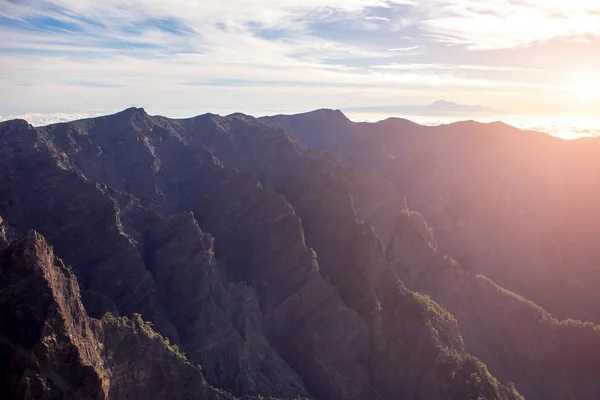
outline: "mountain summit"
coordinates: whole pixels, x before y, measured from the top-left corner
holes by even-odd
[[[500,112],[494,109],[485,107],[477,106],[473,106],[463,105],[443,100],[439,100],[425,107],[429,110],[435,112],[459,112],[463,113],[494,112]]]

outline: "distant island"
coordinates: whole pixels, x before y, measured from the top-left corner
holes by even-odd
[[[406,105],[384,106],[376,106],[358,107],[344,108],[343,111],[348,112],[359,112],[364,113],[368,112],[377,113],[399,113],[415,115],[431,115],[450,114],[473,113],[501,113],[502,111],[491,108],[479,106],[464,105],[444,100],[440,100],[427,105]]]

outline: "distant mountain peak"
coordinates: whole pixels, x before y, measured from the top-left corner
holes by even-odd
[[[429,105],[424,107],[435,111],[452,112],[499,112],[497,110],[490,108],[479,106],[464,105],[442,99],[434,102]]]
[[[347,116],[339,109],[334,109],[322,108],[302,114],[297,114],[299,115],[312,116],[322,118],[328,118],[342,120],[348,120]]]
[[[458,104],[453,102],[447,101],[443,99],[436,101],[430,104],[430,106],[451,105],[458,105]]]
[[[146,112],[144,108],[140,107],[132,107],[134,106],[127,108],[124,110],[119,113],[127,114],[140,113],[146,114]]]
[[[427,105],[403,105],[381,106],[355,107],[344,109],[348,112],[355,112],[390,113],[416,115],[439,115],[443,113],[480,113],[484,112],[491,113],[497,113],[501,111],[481,106],[476,106],[464,105],[441,99]]]
[[[115,114],[115,116],[123,116],[127,118],[142,117],[142,118],[149,117],[149,116],[143,107],[130,107],[128,108]]]
[[[152,117],[145,112],[144,108],[132,107],[128,108],[116,113],[94,119],[89,119],[89,121],[99,121],[121,127],[126,126],[132,126],[143,129],[148,128],[152,125]]]

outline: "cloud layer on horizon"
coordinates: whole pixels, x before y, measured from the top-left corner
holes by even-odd
[[[432,126],[461,121],[468,119],[485,123],[503,119],[504,122],[521,129],[537,131],[565,139],[574,139],[588,137],[600,137],[600,118],[589,117],[585,118],[562,117],[523,115],[514,115],[480,112],[466,112],[448,113],[441,115],[431,115],[415,113],[402,115],[419,124]],[[94,117],[102,114],[96,114],[76,113],[72,114],[58,113],[28,113],[30,114],[0,116],[0,122],[15,119],[23,119],[36,127]],[[375,122],[393,115],[386,112],[380,113],[358,112],[351,110],[344,110],[345,114],[352,120],[356,122]]]

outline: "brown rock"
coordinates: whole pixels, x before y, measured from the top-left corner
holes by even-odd
[[[108,316],[100,321],[88,317],[80,301],[78,284],[74,275],[54,254],[43,238],[31,230],[24,238],[14,241],[11,246],[0,253],[0,311],[1,393],[4,398],[43,399],[159,399],[163,398],[224,400],[232,397],[209,386],[205,381],[200,370],[190,364],[137,314],[133,320]]]

